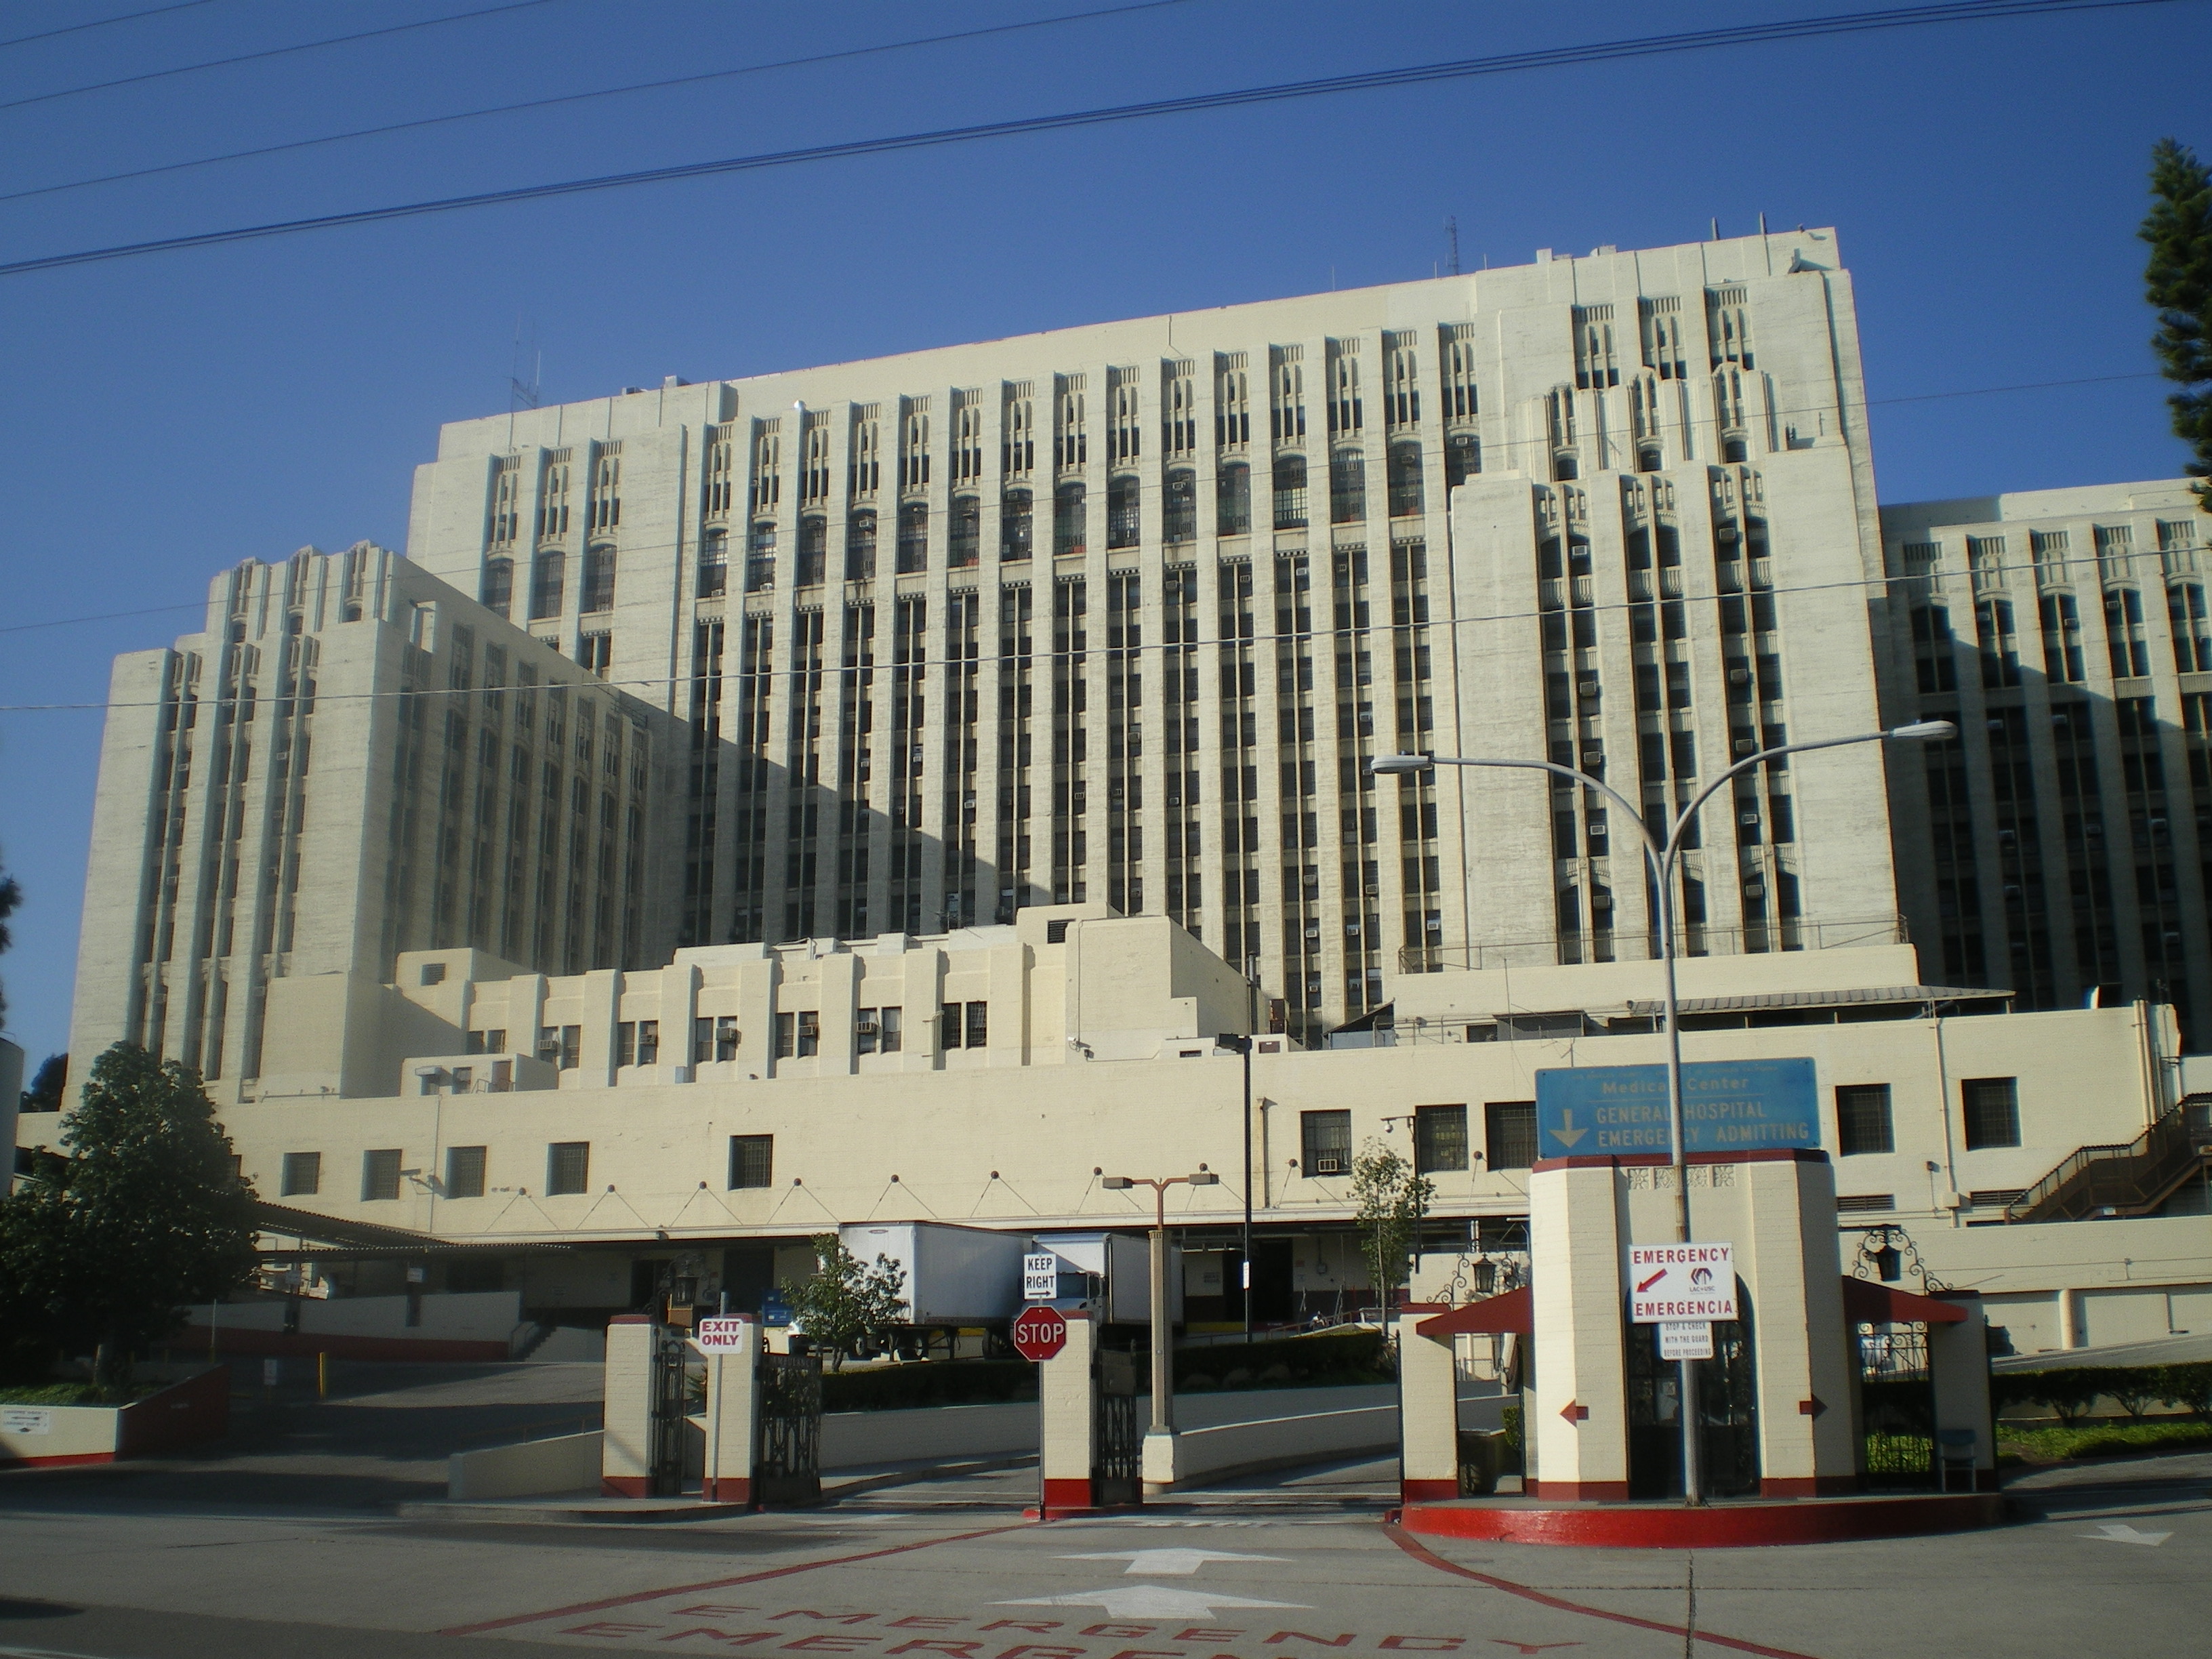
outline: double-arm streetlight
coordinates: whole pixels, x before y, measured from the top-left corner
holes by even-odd
[[[1854,736],[1779,745],[1759,750],[1723,772],[1677,814],[1663,841],[1635,805],[1597,777],[1559,763],[1498,757],[1460,757],[1410,754],[1381,757],[1370,763],[1370,771],[1380,775],[1413,774],[1447,765],[1544,770],[1565,777],[1609,799],[1638,828],[1644,839],[1646,865],[1656,895],[1657,922],[1663,969],[1663,1019],[1677,1241],[1691,1242],[1677,990],[1674,877],[1686,841],[1705,802],[1738,776],[1786,755],[1873,742],[1949,738],[1956,734],[1952,721],[1926,720]],[[1685,1499],[1694,1505],[1705,1500],[1696,1431],[1696,1403],[1692,1361],[1680,1361],[1679,1404],[1683,1428]]]
[[[1167,1241],[1164,1202],[1166,1188],[1177,1184],[1201,1187],[1218,1184],[1219,1176],[1203,1169],[1184,1176],[1151,1178],[1115,1176],[1103,1177],[1100,1184],[1105,1190],[1125,1190],[1141,1186],[1155,1190],[1156,1219],[1150,1243],[1150,1303],[1152,1350],[1152,1409],[1148,1436],[1172,1436],[1171,1322],[1168,1295]]]

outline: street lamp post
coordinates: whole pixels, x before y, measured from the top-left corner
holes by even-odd
[[[1663,976],[1663,1018],[1677,1241],[1688,1243],[1692,1238],[1687,1191],[1677,987],[1674,875],[1686,837],[1707,799],[1739,775],[1785,755],[1890,739],[1915,740],[1948,738],[1957,727],[1948,720],[1929,720],[1842,738],[1778,745],[1757,751],[1724,771],[1680,811],[1662,842],[1638,807],[1597,777],[1558,763],[1502,757],[1460,757],[1406,754],[1377,757],[1370,767],[1374,775],[1410,775],[1443,765],[1537,769],[1561,775],[1607,798],[1638,827],[1644,838],[1646,863],[1655,889]],[[1705,1502],[1698,1435],[1693,1361],[1680,1361],[1678,1411],[1682,1423],[1685,1501],[1692,1505]]]
[[[1218,1175],[1203,1170],[1184,1176],[1158,1178],[1104,1176],[1100,1184],[1106,1190],[1125,1190],[1141,1186],[1155,1190],[1156,1218],[1150,1242],[1150,1304],[1152,1388],[1151,1420],[1146,1437],[1174,1436],[1172,1414],[1171,1322],[1169,1315],[1166,1226],[1164,1211],[1164,1192],[1172,1185],[1209,1186],[1218,1184]]]

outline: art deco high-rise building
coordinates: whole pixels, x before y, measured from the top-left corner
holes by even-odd
[[[1110,324],[738,380],[662,386],[449,425],[416,483],[408,557],[685,728],[664,841],[684,944],[934,931],[1010,920],[1026,903],[1103,901],[1125,913],[1165,912],[1233,962],[1250,960],[1300,1036],[1373,1011],[1397,967],[1640,957],[1652,948],[1638,845],[1601,799],[1504,773],[1376,781],[1367,762],[1395,750],[1575,758],[1659,817],[1753,746],[1868,730],[1879,720],[1867,596],[1882,574],[1850,287],[1831,232],[1802,231],[1651,251],[1556,257],[1508,270]],[[1881,753],[1868,747],[1747,780],[1710,811],[1682,894],[1693,950],[1757,951],[1893,935],[1896,908]]]

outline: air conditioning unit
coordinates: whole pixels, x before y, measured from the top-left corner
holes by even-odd
[[[1342,1164],[1340,1159],[1332,1157],[1321,1157],[1313,1160],[1313,1173],[1316,1175],[1334,1175],[1341,1172]]]
[[[864,1036],[876,1035],[878,1030],[878,1024],[874,1021],[857,1021],[854,1029],[857,1034]]]

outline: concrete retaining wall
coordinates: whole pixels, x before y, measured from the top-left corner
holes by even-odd
[[[821,1424],[820,1461],[825,1471],[927,1459],[950,1459],[1012,1455],[1035,1455],[1038,1447],[1040,1415],[1036,1401],[824,1414]]]
[[[496,1361],[510,1357],[512,1335],[521,1321],[520,1292],[499,1291],[432,1294],[412,1299],[418,1322],[408,1324],[410,1297],[398,1296],[301,1300],[296,1332],[285,1331],[287,1305],[279,1299],[190,1309],[191,1321],[177,1346],[205,1352],[210,1342],[210,1316],[215,1351],[235,1354],[283,1355],[327,1352],[344,1358]]]
[[[598,1490],[601,1475],[602,1432],[596,1431],[452,1455],[448,1461],[448,1498],[476,1500]]]
[[[1365,1405],[1181,1430],[1176,1460],[1177,1486],[1234,1473],[1289,1467],[1363,1454],[1395,1453],[1400,1428],[1395,1405]]]
[[[210,1367],[126,1406],[0,1406],[0,1466],[52,1466],[113,1462],[119,1457],[147,1455],[222,1437],[228,1428],[229,1376],[227,1367]]]

